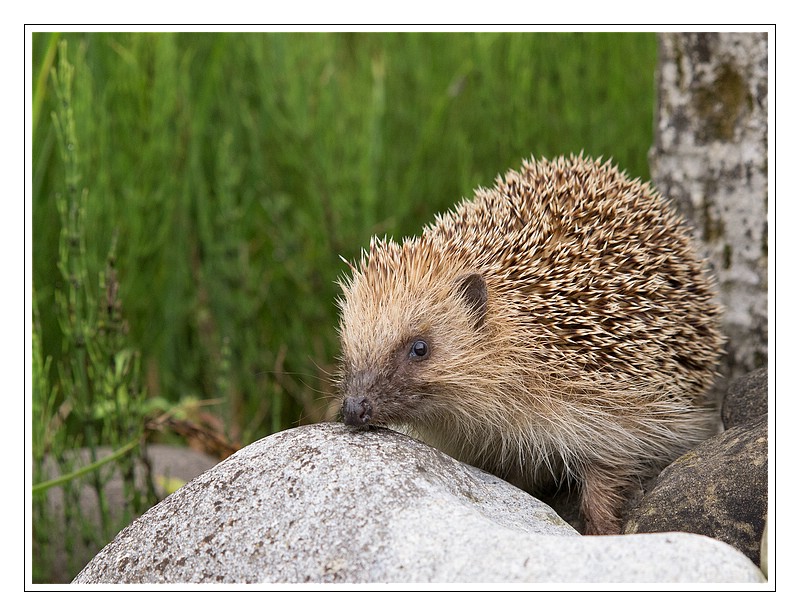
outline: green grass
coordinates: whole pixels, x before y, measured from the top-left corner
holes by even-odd
[[[75,75],[73,106],[80,159],[77,163],[79,190],[85,190],[86,268],[99,274],[115,236],[120,296],[133,347],[140,352],[147,393],[175,401],[187,395],[221,401],[211,407],[224,418],[229,432],[245,442],[323,412],[336,350],[335,282],[344,267],[337,255],[353,258],[372,234],[411,235],[424,223],[525,157],[577,152],[612,157],[633,174],[647,178],[657,42],[652,34],[195,34],[35,34],[33,71],[44,76],[57,58],[54,42],[64,38]],[[65,283],[57,268],[59,227],[56,197],[64,171],[50,114],[56,103],[52,80],[36,79],[33,177],[34,279],[41,320],[43,355],[63,362],[64,335],[54,311],[55,296]]]
[[[228,437],[243,444],[300,422],[318,420],[335,404],[328,374],[335,370],[337,280],[346,267],[338,257],[354,258],[374,234],[398,237],[417,233],[422,225],[524,158],[579,152],[613,158],[633,175],[648,178],[647,152],[651,141],[657,42],[654,34],[390,34],[192,34],[145,33],[43,34],[33,35],[33,185],[34,381],[33,442],[35,482],[42,481],[41,460],[73,448],[109,445],[119,453],[144,434],[144,423],[155,411],[203,408],[217,417]],[[34,526],[47,536],[42,497],[37,495]],[[65,65],[74,70],[67,105],[63,94]],[[102,478],[93,471],[89,478],[102,493]],[[131,495],[132,512],[147,503]]]

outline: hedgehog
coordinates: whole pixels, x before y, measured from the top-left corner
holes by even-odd
[[[566,486],[577,501],[584,534],[620,533],[622,509],[644,482],[715,431],[718,419],[703,397],[714,380],[723,342],[719,329],[720,312],[708,267],[693,245],[691,231],[650,184],[630,178],[609,161],[581,156],[524,160],[521,169],[498,177],[493,188],[481,188],[423,229],[421,235],[399,242],[375,238],[340,282],[339,310],[341,419],[353,428],[386,427],[405,432],[460,460],[509,481],[535,495]]]

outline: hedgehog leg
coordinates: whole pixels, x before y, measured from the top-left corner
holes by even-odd
[[[627,493],[630,486],[621,476],[619,469],[612,469],[596,465],[592,465],[584,470],[582,481],[580,509],[584,522],[584,534],[591,535],[600,535],[619,534],[621,530],[620,514],[627,497]]]

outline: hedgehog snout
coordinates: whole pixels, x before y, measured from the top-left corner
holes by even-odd
[[[344,423],[351,426],[365,426],[369,424],[373,414],[373,405],[369,398],[365,396],[348,396],[344,398],[342,406],[342,415]]]

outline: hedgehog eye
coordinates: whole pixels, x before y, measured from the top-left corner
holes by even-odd
[[[429,347],[427,343],[423,340],[416,340],[411,344],[410,351],[409,355],[410,359],[417,360],[423,359],[427,357],[429,353]]]

